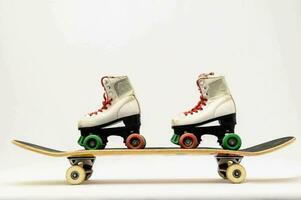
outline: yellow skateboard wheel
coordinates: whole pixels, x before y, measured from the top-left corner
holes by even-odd
[[[85,181],[86,175],[85,170],[80,166],[72,166],[70,167],[69,167],[66,173],[66,181],[70,184],[75,185],[80,184]]]
[[[226,176],[229,181],[233,183],[243,183],[241,182],[245,181],[246,176],[246,172],[243,166],[239,164],[233,164],[227,168],[226,172]]]

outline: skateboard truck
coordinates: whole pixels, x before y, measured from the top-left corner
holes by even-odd
[[[240,183],[244,181],[246,177],[246,172],[244,168],[240,163],[243,157],[244,156],[239,156],[224,154],[219,154],[215,156],[218,164],[218,174],[224,179],[228,179],[230,182],[235,183]],[[67,158],[72,166],[67,170],[66,174],[66,178],[68,183],[73,184],[79,184],[87,180],[92,176],[93,170],[92,168],[96,158],[95,156],[86,157],[69,157]]]
[[[217,161],[218,167],[218,173],[223,179],[227,179],[233,183],[240,183],[244,181],[246,177],[246,171],[242,165],[240,163],[243,158],[243,156],[231,155],[227,155],[219,154],[215,156]]]
[[[77,184],[82,183],[82,182],[87,180],[92,176],[93,172],[93,165],[95,161],[96,157],[94,156],[90,156],[92,157],[67,157],[71,165],[71,167],[69,167],[66,173],[66,178],[68,183],[69,182],[71,184]]]

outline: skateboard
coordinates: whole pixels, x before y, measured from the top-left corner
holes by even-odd
[[[131,155],[214,155],[217,161],[218,167],[218,174],[224,179],[226,179],[233,183],[241,183],[245,181],[246,175],[246,171],[240,163],[244,156],[256,156],[270,153],[291,144],[296,139],[293,137],[283,137],[247,148],[239,150],[229,150],[218,148],[210,148],[202,147],[194,149],[187,149],[163,147],[156,147],[141,149],[135,149],[115,148],[100,150],[85,150],[65,151],[61,151],[18,140],[13,140],[12,143],[22,148],[41,154],[54,157],[67,157],[71,165],[71,166],[66,172],[66,181],[70,184],[80,184],[89,179],[93,172],[92,168],[96,158],[96,156],[108,156]]]

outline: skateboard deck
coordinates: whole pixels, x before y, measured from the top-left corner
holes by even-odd
[[[235,150],[227,150],[219,148],[211,148],[203,147],[195,149],[167,148],[169,147],[156,147],[141,149],[133,149],[117,148],[98,150],[85,150],[65,151],[61,151],[18,140],[13,140],[12,143],[22,148],[41,154],[54,157],[67,157],[71,165],[71,166],[66,172],[66,179],[69,184],[80,184],[89,179],[93,173],[92,169],[96,156],[132,155],[215,155],[218,165],[218,172],[219,176],[233,183],[242,183],[246,177],[246,171],[240,163],[244,156],[256,156],[273,152],[290,144],[296,139],[293,137],[285,137],[273,140],[244,149],[233,151]]]
[[[194,149],[169,148],[167,147],[156,147],[141,149],[112,148],[111,149],[95,150],[84,150],[66,151],[62,151],[53,149],[22,141],[17,140],[13,140],[12,143],[20,147],[31,151],[49,156],[56,157],[80,157],[99,156],[122,155],[154,155],[158,154],[171,155],[215,155],[219,154],[226,155],[249,156],[255,156],[264,154],[269,153],[286,146],[293,142],[296,139],[293,137],[285,137],[273,140],[257,145],[247,148],[239,150],[229,150],[218,148],[210,148],[202,147]]]

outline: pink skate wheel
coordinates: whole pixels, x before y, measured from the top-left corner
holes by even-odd
[[[199,144],[197,137],[194,134],[190,133],[186,133],[182,135],[179,140],[179,145],[180,143],[181,148],[190,149],[192,149],[197,148],[197,147]]]
[[[146,140],[145,139],[142,135],[138,134],[132,134],[128,136],[125,142],[126,145],[128,149],[144,149],[146,144]]]

